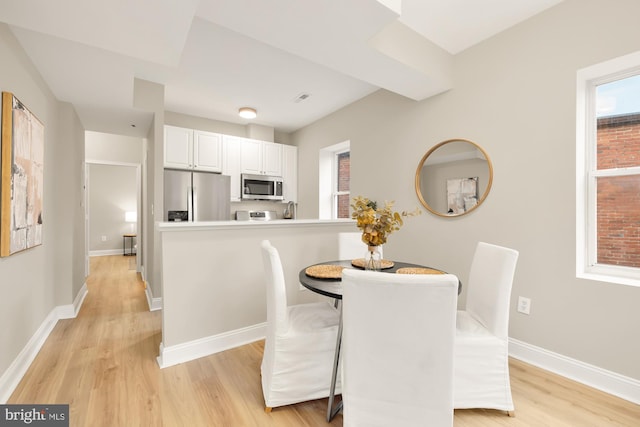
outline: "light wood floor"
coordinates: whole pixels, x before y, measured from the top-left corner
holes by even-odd
[[[89,293],[76,319],[63,320],[58,323],[8,403],[70,403],[70,426],[220,426],[224,427],[255,426],[301,427],[306,426],[343,426],[341,413],[329,424],[325,422],[326,399],[275,409],[269,414],[265,413],[260,383],[260,365],[263,348],[263,341],[161,370],[156,363],[161,336],[161,312],[148,312],[143,283],[130,265],[130,257],[108,256],[91,258],[91,275],[87,282]],[[455,427],[474,426],[569,426],[573,427],[640,426],[640,407],[515,360],[511,360],[512,389],[516,408],[516,418],[510,418],[500,411],[474,410],[456,410],[454,420]]]

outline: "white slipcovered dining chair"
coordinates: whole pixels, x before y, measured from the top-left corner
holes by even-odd
[[[510,298],[514,274],[519,253],[515,250],[486,243],[479,241],[471,264],[465,310],[458,311],[456,325],[454,384],[454,409],[481,408],[504,410],[511,416],[515,415],[510,383],[508,355],[508,334]]]
[[[267,330],[263,357],[261,366],[262,386],[266,412],[275,407],[327,397],[329,395],[340,315],[338,311],[327,302],[310,303],[288,306],[283,269],[278,251],[268,240],[263,240],[261,245],[266,276],[267,292]],[[340,392],[339,382],[335,389]]]
[[[362,232],[340,232],[338,234],[339,260],[349,260],[363,258],[367,250],[367,245],[362,240]],[[378,247],[381,257],[383,256],[382,246]]]
[[[458,277],[449,274],[409,275],[346,269],[342,273],[343,295],[342,378],[343,416],[344,426],[404,426],[451,426],[453,422],[453,355],[458,283]]]

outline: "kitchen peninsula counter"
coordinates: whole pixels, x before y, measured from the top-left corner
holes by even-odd
[[[350,231],[357,231],[355,220],[349,219],[335,219],[331,220],[315,219],[279,219],[266,221],[260,220],[237,221],[239,220],[219,221],[193,222],[162,222],[156,223],[157,230],[165,232],[195,230],[220,229],[232,229],[253,228],[251,227],[261,228],[291,226],[321,226],[342,225],[347,224],[354,229]]]
[[[162,341],[158,362],[163,368],[265,338],[266,328],[266,280],[260,244],[266,238],[278,249],[282,261],[289,305],[327,299],[307,290],[298,283],[298,271],[305,266],[338,258],[338,234],[342,232],[359,232],[354,221],[349,219],[333,220],[303,219],[283,220],[265,221],[161,222],[155,224],[161,241],[162,277]]]

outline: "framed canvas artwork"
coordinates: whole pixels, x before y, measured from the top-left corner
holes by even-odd
[[[44,171],[44,126],[12,93],[2,92],[2,113],[0,171],[1,175],[0,198],[0,256],[5,257],[42,244]]]

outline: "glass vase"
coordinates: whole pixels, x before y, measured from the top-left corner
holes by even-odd
[[[365,254],[364,258],[364,262],[365,270],[380,271],[381,269],[381,263],[382,257],[379,248],[379,246],[369,245]]]

